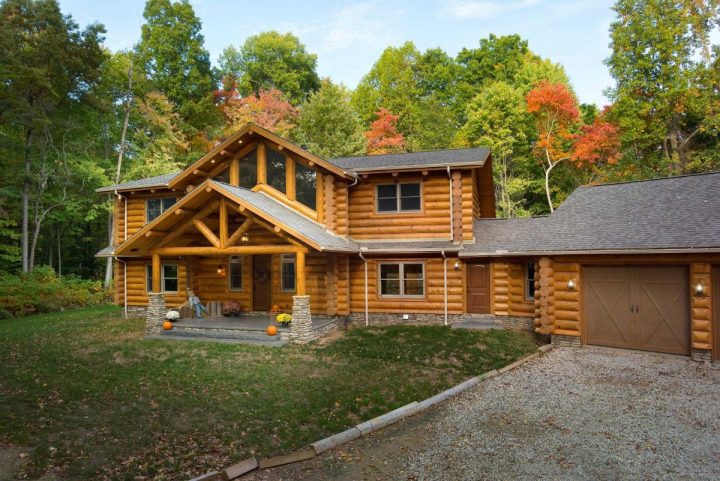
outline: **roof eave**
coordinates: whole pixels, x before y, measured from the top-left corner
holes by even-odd
[[[705,248],[672,248],[638,249],[634,248],[620,249],[577,250],[533,251],[505,251],[501,250],[493,251],[464,251],[459,256],[465,258],[482,257],[500,257],[523,256],[548,256],[571,255],[632,255],[655,254],[699,254],[720,253],[720,247],[709,247]]]
[[[351,172],[358,174],[383,173],[388,172],[419,171],[426,170],[443,170],[448,167],[453,168],[470,168],[477,167],[482,168],[485,164],[485,160],[478,161],[457,163],[421,164],[398,166],[367,168],[347,169]]]

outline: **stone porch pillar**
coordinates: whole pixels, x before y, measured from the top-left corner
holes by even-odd
[[[293,297],[292,321],[290,326],[291,330],[290,337],[290,342],[296,344],[305,344],[311,340],[312,322],[310,308],[310,295],[297,295]]]
[[[159,334],[162,330],[162,326],[165,319],[166,311],[166,305],[163,292],[153,292],[148,294],[149,301],[146,316],[146,335]]]

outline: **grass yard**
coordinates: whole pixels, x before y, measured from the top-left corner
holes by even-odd
[[[536,349],[531,335],[501,331],[476,332],[434,327],[389,327],[352,330],[334,340],[303,346],[277,348],[198,342],[143,340],[144,320],[122,320],[118,308],[105,306],[0,321],[0,450],[28,453],[13,466],[18,477],[33,479],[52,471],[61,479],[104,479],[133,480],[137,475],[155,479],[180,479],[234,463],[250,455],[266,456],[287,452],[415,400],[422,400],[467,378],[507,364]]]

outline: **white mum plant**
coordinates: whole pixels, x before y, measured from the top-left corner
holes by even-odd
[[[166,314],[165,318],[170,321],[175,321],[179,319],[180,317],[180,313],[175,310],[171,310],[166,313]]]

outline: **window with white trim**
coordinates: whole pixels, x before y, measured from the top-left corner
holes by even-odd
[[[176,197],[163,197],[161,198],[146,199],[146,222],[149,222],[160,216],[163,213],[175,204],[177,200]]]
[[[234,291],[243,291],[243,256],[231,256],[229,261],[228,268],[228,274],[229,290]]]
[[[534,300],[535,296],[535,262],[527,262],[525,266],[525,300]]]
[[[292,292],[296,290],[296,256],[293,254],[283,254],[281,257],[281,288],[283,292]]]
[[[419,298],[424,297],[424,264],[416,262],[403,262],[399,263],[379,263],[379,270],[380,295],[384,297],[415,297]]]
[[[178,292],[178,264],[162,264],[161,269],[161,284],[162,292]],[[152,264],[146,264],[146,291],[151,293],[153,283]]]
[[[379,213],[405,212],[417,212],[421,210],[421,183],[398,183],[396,184],[380,184],[376,186],[376,211]]]

